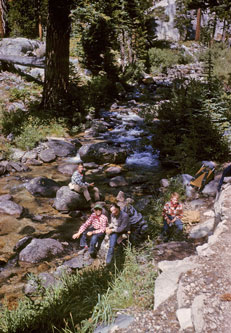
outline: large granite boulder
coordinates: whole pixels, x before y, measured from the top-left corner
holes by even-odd
[[[37,177],[33,179],[29,182],[29,183],[25,185],[26,189],[33,195],[35,196],[50,197],[55,197],[56,193],[60,187],[57,182],[56,182],[53,180],[46,177]]]
[[[116,147],[112,147],[110,146],[106,143],[97,143],[95,144],[91,144],[83,145],[79,150],[79,154],[81,159],[85,162],[91,162],[93,161],[99,164],[108,163],[114,163],[116,164],[125,163],[127,156],[127,151],[124,149]]]
[[[32,240],[30,244],[25,247],[20,253],[19,256],[19,260],[21,261],[33,263],[38,263],[43,261],[46,260],[52,259],[52,258],[63,254],[64,253],[64,249],[62,244],[58,241],[50,238],[42,239],[36,239],[36,238]]]
[[[61,157],[72,156],[76,155],[77,149],[75,145],[71,143],[67,142],[63,140],[53,140],[55,139],[47,141],[47,145],[48,147],[53,150],[55,155]]]
[[[70,190],[68,186],[63,186],[57,191],[55,200],[54,201],[54,208],[58,210],[59,211],[74,211],[83,209],[88,208],[88,204],[83,195],[71,190]]]
[[[71,176],[74,172],[75,171],[77,170],[77,165],[75,164],[63,164],[59,165],[57,169],[60,173]]]
[[[54,161],[56,159],[56,155],[53,150],[54,149],[46,149],[42,151],[41,152],[39,155],[40,160],[42,160],[44,162],[48,163]]]
[[[11,55],[20,56],[25,55],[28,51],[32,52],[39,47],[43,43],[37,40],[32,40],[25,38],[20,38],[22,37],[19,38],[5,38],[0,41],[0,54],[7,55]]]

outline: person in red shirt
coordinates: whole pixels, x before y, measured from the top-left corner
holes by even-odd
[[[91,256],[91,257],[95,258],[98,250],[100,249],[100,247],[105,235],[106,229],[108,222],[108,218],[103,214],[102,213],[103,208],[98,204],[96,204],[94,208],[94,212],[80,228],[79,231],[72,236],[73,239],[77,239],[81,236],[80,242],[80,246],[84,248],[88,249],[87,242],[87,236],[91,237],[90,244],[89,252]]]
[[[163,210],[163,213],[162,213],[164,221],[164,225],[163,230],[164,228],[164,234],[168,233],[170,228],[175,225],[177,229],[178,233],[183,231],[183,224],[181,218],[182,220],[183,214],[183,206],[181,202],[179,202],[179,195],[177,192],[173,192],[171,196],[169,202],[165,203]]]

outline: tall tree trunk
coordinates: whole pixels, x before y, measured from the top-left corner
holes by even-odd
[[[5,0],[0,0],[0,37],[4,37],[6,33],[6,21],[7,5],[7,1]]]
[[[41,16],[40,14],[39,17],[38,27],[39,35],[39,39],[42,41],[43,34],[42,31]]]
[[[198,8],[197,13],[197,19],[196,28],[196,32],[195,41],[199,41],[200,39],[201,23],[201,8]]]
[[[70,10],[71,0],[49,0],[48,5],[48,21],[46,43],[46,52],[45,75],[45,79],[43,93],[43,101],[42,103],[44,108],[49,109],[55,108],[62,105],[62,102],[66,100],[68,91],[69,71],[69,51],[70,29]]]

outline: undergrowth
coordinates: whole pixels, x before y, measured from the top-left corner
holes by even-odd
[[[143,255],[135,251],[128,247],[125,252],[125,262],[122,255],[117,260],[114,268],[99,267],[98,269],[87,269],[72,275],[63,275],[62,282],[51,288],[39,288],[34,296],[28,296],[20,301],[17,308],[13,310],[2,309],[0,315],[0,332],[4,333],[49,332],[62,332],[66,333],[71,332],[92,332],[95,327],[100,323],[108,323],[112,321],[119,310],[126,308],[130,306],[135,306],[141,309],[148,309],[153,307],[153,297],[154,283],[156,275],[150,262],[146,261],[145,265],[141,265],[138,257]]]

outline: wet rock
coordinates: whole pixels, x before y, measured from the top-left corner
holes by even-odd
[[[31,242],[32,238],[31,236],[28,236],[24,237],[18,241],[18,242],[14,247],[13,249],[15,252],[19,252],[24,248]]]
[[[6,167],[2,164],[0,162],[0,176],[4,174],[6,171]]]
[[[58,210],[59,211],[74,211],[84,209],[88,207],[88,204],[83,195],[78,193],[71,190],[70,190],[68,186],[63,186],[57,191],[55,200],[54,201],[54,208]]]
[[[47,239],[33,239],[30,244],[25,247],[20,253],[19,256],[19,260],[21,261],[33,263],[38,263],[44,260],[48,260],[60,255],[64,253],[64,249],[62,245],[59,241],[49,238],[45,238]]]
[[[122,168],[118,166],[116,166],[112,167],[114,166],[110,167],[105,170],[106,174],[108,177],[112,177],[121,173],[122,172]]]
[[[84,163],[84,167],[87,169],[93,169],[98,168],[98,164],[97,164],[94,162],[90,162],[88,163]]]
[[[23,168],[21,164],[19,163],[10,161],[8,164],[7,168],[9,168],[14,169],[14,170],[19,172],[23,171]]]
[[[76,154],[77,150],[76,146],[74,144],[67,142],[63,140],[50,140],[46,143],[49,148],[53,150],[55,155],[61,157],[72,156]]]
[[[13,215],[19,218],[22,214],[23,212],[23,207],[10,200],[4,200],[0,201],[0,214],[4,214]]]
[[[37,159],[38,155],[36,151],[32,150],[27,152],[23,155],[22,160],[23,164],[24,163],[28,160]]]
[[[97,143],[95,144],[89,144],[82,146],[79,150],[79,154],[83,162],[91,162],[93,161],[99,164],[108,163],[113,163],[117,164],[124,163],[127,157],[127,151],[124,149],[115,147],[111,147],[106,143]]]
[[[39,158],[44,162],[48,163],[54,161],[56,158],[56,156],[53,150],[54,149],[47,149],[43,150],[39,155]]]
[[[115,176],[117,177],[112,178],[109,183],[110,186],[113,187],[127,186],[128,184],[124,177],[120,176]]]
[[[25,185],[26,189],[33,195],[35,196],[50,197],[55,197],[56,193],[60,187],[57,182],[56,182],[53,180],[46,177],[37,177],[33,179],[29,182],[29,183]]]
[[[81,211],[77,210],[76,211],[72,211],[68,214],[73,218],[80,217],[82,215]]]
[[[22,235],[26,235],[24,234],[29,235],[35,232],[36,231],[35,228],[34,228],[31,226],[26,226],[21,230],[20,230],[19,234]]]
[[[77,164],[62,164],[60,165],[59,165],[57,169],[60,173],[71,176],[77,168]]]
[[[10,194],[6,194],[4,195],[0,195],[0,201],[3,201],[12,200],[13,198]]]
[[[82,143],[78,140],[80,139],[75,138],[73,139],[71,139],[71,143],[74,144],[77,149],[79,149],[82,145]]]
[[[70,260],[64,262],[63,265],[66,266],[67,266],[73,269],[81,269],[85,267],[89,266],[93,263],[93,259],[91,259],[88,255],[87,258],[83,255],[78,255],[78,256],[73,258]]]
[[[39,161],[35,159],[29,159],[26,161],[27,165],[38,166],[42,165],[44,163],[41,161]]]

